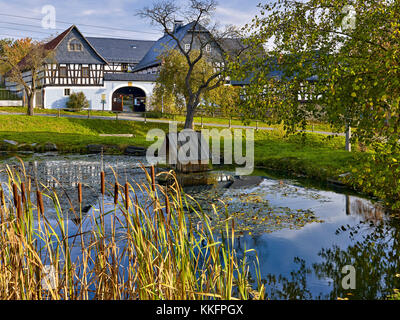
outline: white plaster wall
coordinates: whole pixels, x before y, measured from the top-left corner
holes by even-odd
[[[83,92],[91,105],[91,109],[96,110],[102,110],[103,106],[101,102],[102,94],[106,94],[106,102],[104,106],[104,110],[112,110],[112,95],[117,89],[131,85],[131,86],[141,88],[146,94],[146,102],[150,101],[151,96],[155,83],[153,82],[138,82],[116,81],[105,81],[104,86],[102,87],[45,87],[45,106],[49,109],[54,109],[65,108],[69,97],[64,95],[64,89],[68,88],[73,92]]]
[[[103,87],[45,87],[45,93],[44,104],[46,109],[55,109],[66,108],[66,104],[70,96],[64,96],[64,89],[70,89],[71,93],[83,92],[91,105],[91,109],[100,110],[102,109],[101,99],[101,95],[106,93],[106,89]]]

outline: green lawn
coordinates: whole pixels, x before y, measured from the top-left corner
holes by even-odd
[[[74,111],[74,112],[62,110],[53,109],[49,109],[35,108],[34,111],[35,114],[51,114],[58,115],[60,111],[61,116],[62,115],[83,115],[87,116],[88,115],[88,111]],[[26,114],[27,112],[27,108],[25,107],[0,107],[0,115],[2,113],[1,112],[14,113],[22,113]],[[115,117],[115,113],[108,111],[91,110],[89,115],[98,116],[104,116]]]
[[[345,141],[344,137],[330,137],[318,134],[306,134],[305,141],[299,136],[282,137],[272,132],[264,132],[260,131],[256,134],[255,141],[255,164],[261,166],[293,173],[305,175],[312,178],[321,179],[325,179],[328,177],[336,177],[339,175],[350,171],[350,165],[355,164],[355,153],[350,153],[345,151]]]
[[[243,125],[262,128],[270,127],[277,128],[280,126],[278,125],[269,125],[264,122],[258,121],[251,121],[248,123],[244,124],[243,121],[236,119],[231,119],[231,125],[236,125],[243,126]],[[194,120],[197,123],[201,123],[202,120],[204,123],[229,125],[229,119],[216,117],[206,117],[200,118],[202,117],[195,117]],[[170,115],[166,116],[158,112],[149,112],[148,115],[149,119],[154,117],[161,120],[169,120],[174,119],[177,121],[184,122],[186,118],[182,115],[175,115],[177,116]],[[306,130],[322,131],[327,132],[331,132],[332,130],[328,124],[317,122],[311,122],[307,125]],[[19,113],[26,113],[27,109],[24,107],[0,107],[0,112]],[[108,111],[104,111],[94,110],[89,112],[94,116],[104,116],[115,117],[115,113]],[[52,114],[56,115],[60,112],[55,109],[45,109],[37,108],[34,113],[41,114]],[[89,113],[87,111],[72,112],[61,110],[60,113],[62,115],[86,115]]]
[[[4,139],[12,140],[21,143],[29,144],[36,143],[40,145],[50,142],[56,144],[59,150],[66,152],[82,152],[86,150],[87,144],[96,144],[115,145],[121,150],[128,145],[146,146],[151,143],[146,141],[146,132],[153,128],[167,128],[167,125],[126,121],[88,119],[66,118],[34,117],[18,115],[0,115],[0,145]],[[109,137],[100,137],[99,134],[133,134],[133,138]],[[25,147],[29,150],[29,145]]]
[[[25,149],[30,150],[30,144],[36,143],[42,145],[49,142],[55,143],[61,152],[85,152],[87,144],[100,144],[115,146],[114,152],[121,152],[127,145],[148,146],[153,142],[146,141],[146,133],[153,128],[158,128],[168,131],[168,125],[164,124],[127,121],[89,119],[33,117],[17,115],[0,115],[0,146],[4,139],[12,140],[26,144]],[[324,179],[329,176],[334,176],[349,171],[349,166],[354,160],[354,153],[344,152],[344,137],[329,137],[317,134],[306,134],[305,141],[299,136],[285,137],[281,131],[261,131],[255,132],[255,165],[301,174],[320,179]],[[99,134],[133,134],[133,138],[107,137],[100,137]]]

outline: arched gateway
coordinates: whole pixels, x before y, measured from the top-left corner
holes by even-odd
[[[130,86],[126,86],[118,89],[113,93],[112,98],[112,111],[137,112],[146,112],[146,93],[141,89],[137,87]]]

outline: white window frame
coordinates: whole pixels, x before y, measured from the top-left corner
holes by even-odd
[[[187,53],[190,49],[190,44],[185,44],[185,50]]]
[[[207,53],[211,53],[211,45],[209,44],[208,43],[205,47]]]

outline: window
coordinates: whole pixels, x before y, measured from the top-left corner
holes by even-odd
[[[187,53],[190,49],[190,44],[185,44],[185,50]]]
[[[82,44],[76,39],[71,39],[68,44],[68,51],[77,52],[79,52],[83,50]]]
[[[123,63],[121,65],[121,71],[124,72],[128,72],[128,65],[129,64]]]
[[[70,94],[70,89],[64,89],[64,96],[69,96]]]
[[[59,76],[62,77],[67,77],[67,67],[63,66],[65,67],[60,67],[59,70]]]
[[[211,51],[211,45],[209,44],[207,44],[205,48],[207,53],[210,53]]]
[[[89,77],[89,67],[82,67],[82,77],[87,78]]]

